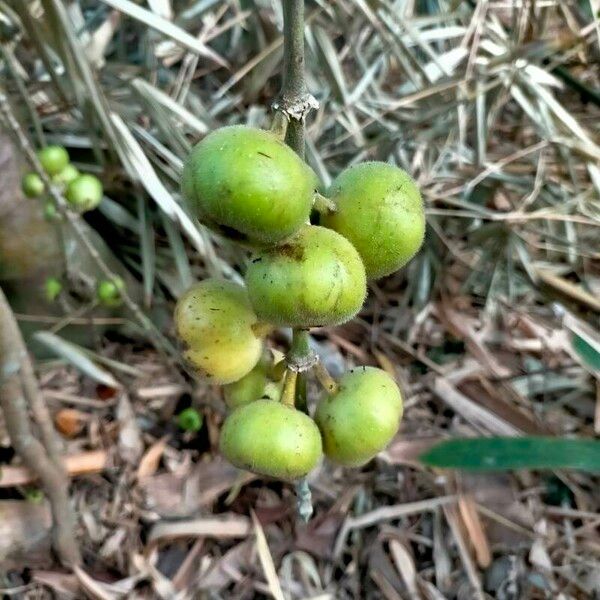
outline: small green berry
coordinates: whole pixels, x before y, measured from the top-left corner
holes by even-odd
[[[189,407],[178,414],[177,421],[178,425],[182,430],[190,432],[198,432],[202,428],[203,422],[203,417],[194,407]]]
[[[83,174],[73,180],[68,184],[65,196],[72,208],[78,212],[83,212],[91,210],[98,206],[102,199],[103,195],[103,189],[102,184],[98,178],[93,175],[87,174]]]
[[[26,500],[34,504],[41,504],[45,497],[43,490],[39,488],[32,487],[25,490],[24,493]]]
[[[51,177],[58,174],[65,169],[69,162],[69,155],[64,147],[56,145],[49,145],[38,151],[38,158],[44,169]]]
[[[44,284],[44,296],[48,302],[54,302],[58,297],[61,293],[63,288],[62,284],[58,278],[54,277],[48,277]]]
[[[22,179],[22,188],[23,192],[27,197],[32,198],[36,198],[41,196],[44,192],[45,186],[42,180],[38,174],[33,172],[29,172]]]
[[[61,172],[53,176],[52,179],[53,183],[66,185],[80,176],[78,169],[76,167],[69,163]]]
[[[117,307],[121,305],[122,301],[122,297],[121,293],[125,286],[123,281],[120,277],[116,277],[111,280],[102,280],[98,283],[96,291],[99,303],[107,307]]]
[[[55,204],[53,200],[47,200],[44,204],[43,210],[43,214],[44,218],[48,221],[52,221],[58,218],[59,214]]]

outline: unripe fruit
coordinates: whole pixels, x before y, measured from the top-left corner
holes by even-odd
[[[98,282],[96,290],[97,298],[100,304],[107,307],[119,307],[122,303],[122,297],[121,293],[125,286],[123,281],[120,277],[116,277],[110,280],[102,280]]]
[[[177,417],[177,423],[182,430],[196,433],[202,428],[203,422],[203,417],[194,407],[190,407],[183,410]]]
[[[367,277],[373,279],[385,276],[401,268],[416,254],[423,242],[426,223],[422,199],[418,187],[406,172],[392,165],[380,162],[366,162],[351,167],[343,171],[332,183],[327,195],[335,205],[335,211],[322,216],[321,224],[334,230],[348,238],[358,251],[364,263]]]
[[[339,381],[339,390],[321,401],[315,414],[315,420],[322,434],[325,455],[333,461],[346,466],[360,466],[382,451],[397,432],[403,411],[403,404],[401,394],[394,380],[383,370],[371,367],[360,367],[345,373]]]
[[[62,291],[63,287],[59,279],[55,277],[48,277],[44,284],[44,296],[48,302],[54,302],[58,297]]]
[[[177,335],[184,345],[183,356],[199,376],[203,376],[215,383],[222,384],[231,383],[240,379],[249,373],[260,359],[262,352],[262,341],[258,332],[257,318],[249,302],[246,290],[243,286],[227,281],[215,279],[207,279],[193,286],[180,298],[176,306],[174,318]]]
[[[316,465],[322,454],[321,437],[318,429],[310,417],[292,407],[270,400],[258,400],[234,410],[224,423],[220,437],[220,448],[223,455],[235,466],[263,475],[286,480],[298,479],[308,474]]]
[[[282,389],[282,379],[275,381],[269,376],[271,369],[270,361],[263,357],[253,369],[245,376],[238,381],[223,387],[224,400],[229,409],[234,409],[259,399],[264,399],[279,400]]]
[[[69,155],[64,147],[56,145],[50,145],[39,150],[37,154],[41,164],[44,169],[51,177],[63,171],[69,162]]]
[[[23,192],[27,197],[31,198],[35,198],[39,197],[44,193],[45,187],[44,183],[40,177],[37,173],[32,172],[26,174],[22,179],[22,188]]]
[[[71,207],[78,212],[84,212],[94,209],[101,202],[103,195],[103,189],[102,184],[98,178],[93,175],[87,174],[83,174],[70,182],[67,187],[65,196]]]
[[[293,151],[271,132],[244,126],[232,126],[219,129],[209,134],[195,147],[185,163],[182,180],[182,191],[192,211],[202,223],[236,241],[252,245],[271,245],[292,235],[308,220],[317,181],[316,175]]]
[[[44,218],[48,221],[52,221],[58,218],[59,214],[55,204],[53,200],[48,200],[44,203],[43,214]]]
[[[61,172],[53,176],[52,179],[53,183],[60,184],[68,184],[72,181],[78,178],[81,175],[76,167],[69,163]]]
[[[360,310],[366,295],[366,281],[364,267],[357,252],[348,240],[331,230],[315,226],[305,226],[298,234],[282,245],[263,251],[253,258],[247,270],[246,279],[250,300],[259,318],[276,325],[301,328],[340,324],[350,319]]]

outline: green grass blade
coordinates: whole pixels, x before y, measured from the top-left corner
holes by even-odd
[[[426,466],[483,471],[495,471],[521,469],[575,469],[593,472],[600,472],[600,441],[589,439],[566,439],[546,437],[529,437],[509,438],[492,437],[488,438],[472,438],[447,440],[436,445],[419,457]]]

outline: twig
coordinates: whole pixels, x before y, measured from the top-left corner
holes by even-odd
[[[284,48],[283,85],[279,100],[274,104],[274,108],[281,111],[289,120],[286,138],[286,142],[303,158],[305,144],[304,140],[305,130],[304,123],[306,116],[312,108],[317,108],[318,104],[312,95],[307,92],[305,80],[304,35],[304,0],[282,0],[283,10]]]
[[[29,361],[16,321],[4,294],[0,287],[0,355],[2,359],[0,374],[0,403],[12,445],[27,467],[37,475],[50,501],[53,517],[53,536],[54,546],[60,560],[67,566],[73,566],[80,563],[81,559],[74,532],[75,520],[69,500],[68,489],[68,479],[57,454],[58,446],[47,409],[43,402],[33,375],[33,370]],[[50,442],[46,448],[33,435],[28,416],[27,397],[41,430],[44,443]]]

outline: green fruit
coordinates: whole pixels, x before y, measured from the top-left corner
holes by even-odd
[[[314,468],[322,454],[321,437],[318,429],[310,417],[292,407],[270,400],[258,400],[234,410],[224,423],[220,438],[220,448],[223,455],[235,466],[263,475],[286,480],[293,480],[305,476]]]
[[[176,306],[174,317],[177,335],[185,347],[183,355],[187,362],[197,373],[215,383],[224,384],[237,381],[249,373],[260,359],[263,346],[258,330],[257,318],[249,302],[246,290],[243,286],[227,281],[215,279],[207,279],[193,286],[180,298]]]
[[[305,226],[298,234],[282,245],[262,252],[253,257],[246,274],[246,281],[251,302],[260,318],[275,325],[301,328],[340,324],[350,319],[360,310],[366,295],[366,280],[364,268],[359,255],[350,242],[332,230],[316,226]]]
[[[110,280],[102,280],[98,282],[96,292],[99,303],[107,307],[119,307],[122,303],[122,295],[121,293],[125,286],[123,281],[120,277],[116,277]]]
[[[98,178],[93,175],[87,174],[83,174],[70,182],[67,187],[65,196],[72,208],[79,212],[84,212],[94,209],[101,202],[103,195],[103,191],[102,184]]]
[[[233,240],[251,245],[271,245],[292,235],[308,220],[317,181],[316,175],[293,151],[271,132],[244,126],[233,126],[219,129],[209,134],[195,147],[185,163],[182,180],[182,192],[193,212],[201,222]]]
[[[202,428],[203,422],[203,416],[195,408],[189,407],[177,415],[177,423],[182,430],[197,433]]]
[[[48,302],[54,302],[58,297],[61,293],[63,288],[62,284],[58,278],[54,277],[50,277],[45,280],[44,286],[44,296]]]
[[[69,162],[69,155],[64,147],[56,145],[49,145],[38,151],[37,155],[44,170],[51,176],[57,175],[58,174],[65,169]]]
[[[48,200],[44,203],[43,214],[44,218],[49,221],[55,220],[59,217],[59,213],[53,200]]]
[[[22,188],[23,192],[27,197],[32,198],[40,197],[44,193],[45,187],[44,182],[37,173],[31,172],[25,175],[22,179]]]
[[[231,410],[254,401],[265,398],[273,400],[279,400],[282,389],[282,379],[279,381],[275,381],[270,377],[271,367],[270,361],[263,357],[253,369],[245,376],[238,381],[225,386],[223,389],[225,403]]]
[[[321,401],[315,414],[315,420],[322,434],[325,455],[334,462],[347,466],[360,466],[382,451],[397,432],[403,411],[403,404],[400,392],[395,382],[385,371],[371,367],[360,367],[345,373],[339,381],[339,391]]]
[[[68,184],[72,181],[76,179],[80,176],[78,169],[71,164],[67,164],[65,168],[59,173],[53,176],[52,179],[53,183],[60,184]]]
[[[422,199],[418,187],[408,174],[395,166],[380,162],[366,162],[351,167],[343,171],[332,183],[327,195],[335,204],[335,212],[322,215],[321,224],[334,230],[346,237],[357,249],[364,263],[367,277],[374,279],[390,274],[405,265],[416,253],[422,245],[426,223]]]

